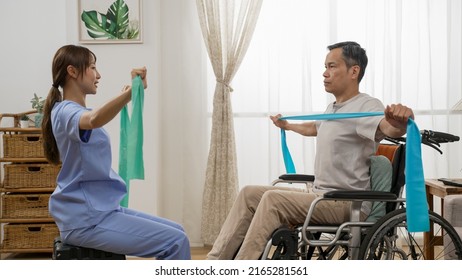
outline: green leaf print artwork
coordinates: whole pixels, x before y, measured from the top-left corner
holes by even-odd
[[[116,40],[117,39],[136,39],[139,34],[139,25],[137,20],[129,21],[129,6],[122,0],[117,0],[108,8],[106,15],[97,11],[83,11],[81,15],[81,19],[84,23],[87,29],[87,32],[90,37],[94,39],[101,39],[103,38]]]

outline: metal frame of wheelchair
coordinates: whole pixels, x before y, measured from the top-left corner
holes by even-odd
[[[261,259],[314,259],[323,260],[340,259],[403,260],[414,259],[412,260],[425,259],[425,249],[414,234],[407,232],[406,216],[405,209],[398,209],[388,214],[375,223],[369,222],[346,222],[339,226],[304,226],[291,229],[283,227],[275,231]],[[462,247],[460,238],[451,225],[438,214],[430,212],[430,219],[434,226],[438,225],[439,231],[444,233],[453,244],[442,249],[435,259],[444,259],[449,254],[453,254],[452,258],[461,259]],[[322,241],[321,236],[330,236]],[[453,247],[450,251],[446,251],[448,247]],[[274,251],[270,250],[274,246]]]
[[[324,197],[317,198],[311,205],[304,225],[293,228],[283,227],[276,230],[267,245],[261,259],[316,259],[320,260],[341,259],[398,259],[402,260],[413,259],[424,259],[425,248],[423,248],[420,240],[414,234],[407,231],[406,214],[405,210],[402,206],[406,199],[399,198],[383,198],[390,194],[373,193],[378,198],[360,197],[357,193],[355,198],[346,198],[347,192],[327,192]],[[310,218],[317,204],[324,200],[345,200],[352,201],[350,221],[337,226],[309,225]],[[430,220],[433,226],[437,230],[436,235],[442,234],[449,238],[451,244],[442,249],[435,259],[445,258],[449,254],[453,255],[451,258],[462,259],[462,242],[459,236],[452,226],[441,216],[433,212],[429,212]],[[360,213],[361,205],[365,200],[399,203],[400,207],[390,212],[375,222],[360,222]],[[452,247],[451,251],[447,251],[448,247]]]
[[[399,186],[399,190],[394,189],[394,192],[366,191],[333,191],[325,193],[323,197],[316,198],[309,208],[307,216],[303,225],[292,228],[285,226],[278,229],[274,232],[263,253],[261,259],[277,259],[281,260],[298,259],[309,259],[328,260],[333,259],[406,260],[411,260],[425,259],[426,245],[434,246],[433,240],[429,240],[427,244],[423,244],[419,233],[412,233],[407,230],[407,222],[405,206],[405,199],[401,197],[403,186]],[[430,228],[435,231],[435,236],[443,235],[446,243],[438,254],[432,257],[436,259],[462,259],[462,243],[461,238],[449,222],[436,213],[429,210]],[[310,225],[311,217],[317,204],[325,200],[333,200],[338,201],[342,200],[351,201],[350,220],[339,225]],[[361,204],[365,201],[376,201],[388,203],[386,214],[375,222],[360,221],[360,214]],[[274,181],[273,185],[281,183],[297,183],[306,184],[307,189],[315,176],[298,174],[284,174]],[[434,136],[434,132],[425,130],[422,134],[423,138],[422,143],[429,145],[442,153],[438,148],[432,146],[436,143],[429,136]],[[458,137],[454,140],[438,139],[436,144],[457,141]],[[437,135],[447,137],[448,134],[437,133]],[[405,172],[403,168],[397,172]],[[399,155],[403,161],[404,155]]]

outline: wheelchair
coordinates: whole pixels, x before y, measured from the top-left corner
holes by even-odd
[[[274,231],[260,259],[287,260],[293,259],[338,260],[350,259],[355,260],[411,260],[434,259],[462,259],[462,243],[461,238],[449,222],[433,211],[429,211],[430,229],[434,232],[435,240],[428,240],[424,243],[422,233],[413,233],[408,231],[405,204],[405,198],[401,197],[405,183],[404,169],[405,165],[405,138],[386,138],[391,144],[380,143],[377,154],[385,155],[390,161],[392,165],[392,178],[391,189],[383,190],[359,191],[331,191],[314,200],[309,209],[304,224],[295,226],[284,226]],[[323,200],[346,201],[351,201],[350,220],[339,225],[316,225],[310,224],[310,220],[317,204]],[[459,137],[450,134],[426,130],[421,131],[422,143],[433,148],[442,154],[439,148],[441,143],[459,141]],[[385,204],[385,214],[376,221],[360,221],[361,205],[366,201]],[[273,181],[273,185],[281,183],[303,183],[308,187],[314,180],[314,176],[299,174],[285,174]],[[428,247],[438,245],[434,255],[429,255]],[[439,241],[444,238],[444,243]]]

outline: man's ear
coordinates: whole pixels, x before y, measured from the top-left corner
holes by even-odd
[[[79,73],[78,69],[77,69],[73,66],[72,65],[68,65],[67,68],[67,72],[69,76],[76,79],[79,75]]]
[[[359,77],[360,70],[360,66],[358,65],[354,65],[350,67],[351,74],[352,79],[356,79],[356,81]]]

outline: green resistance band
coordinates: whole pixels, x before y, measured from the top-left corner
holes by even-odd
[[[132,81],[132,114],[131,118],[129,117],[127,105],[124,106],[121,111],[120,132],[119,163],[119,174],[125,182],[127,187],[127,194],[121,202],[120,205],[126,207],[128,206],[130,183],[130,179],[144,179],[143,137],[143,118],[144,96],[144,87],[140,76],[136,76]]]

